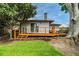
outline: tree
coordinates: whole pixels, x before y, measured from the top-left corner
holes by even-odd
[[[0,4],[0,29],[3,29],[0,31],[1,35],[4,31],[1,31],[5,29],[3,28],[9,29],[7,28],[12,29],[12,27],[16,25],[18,21],[19,22],[20,20],[21,23],[27,21],[27,19],[34,16],[35,14],[36,16],[36,6],[34,6],[30,3],[4,3]]]
[[[0,36],[5,36],[3,35],[7,34],[7,29],[10,25],[9,26],[10,20],[14,20],[11,18],[16,15],[16,14],[15,10],[10,7],[9,4],[5,4],[7,3],[3,4],[0,4]],[[5,30],[3,29],[6,28]]]
[[[62,3],[64,4],[60,4],[61,6],[62,11],[68,11],[70,15],[70,19],[69,32],[67,37],[74,40],[75,44],[77,44],[79,40],[79,4],[77,3],[66,3],[68,4]]]
[[[31,5],[33,4],[27,3],[29,4],[24,4],[20,3],[22,4],[16,4],[18,8],[17,12],[18,10],[18,13],[16,17],[17,20],[20,21],[20,30],[21,28],[21,24],[25,22],[28,18],[33,17],[36,15],[36,8],[38,7]]]
[[[67,28],[69,27],[60,27],[59,33],[63,33],[67,34],[69,29]]]

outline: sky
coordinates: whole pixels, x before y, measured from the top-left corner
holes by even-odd
[[[48,13],[48,19],[50,20],[54,20],[55,22],[54,23],[67,25],[68,23],[69,25],[69,13],[64,13],[66,12],[61,11],[61,6],[59,4],[55,3],[33,3],[33,5],[37,6],[37,13],[32,19],[40,20],[44,20],[44,16],[43,18],[45,12]]]

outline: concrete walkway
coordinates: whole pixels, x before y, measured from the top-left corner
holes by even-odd
[[[71,46],[70,43],[70,41],[64,38],[55,38],[50,41],[51,45],[52,45],[56,48],[60,50],[62,52],[67,56],[74,56],[79,55],[79,47],[73,46],[75,45]]]

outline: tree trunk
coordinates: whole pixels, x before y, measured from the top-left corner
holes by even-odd
[[[66,7],[69,9],[70,19],[69,32],[67,37],[74,40],[75,44],[78,44],[79,38],[79,14],[78,3],[69,3],[71,4],[66,4]]]

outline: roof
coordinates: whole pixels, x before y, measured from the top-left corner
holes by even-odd
[[[61,24],[50,24],[50,26],[61,26]]]
[[[23,23],[30,22],[47,22],[51,23],[55,21],[53,20],[26,20],[24,21],[20,20],[18,21],[22,23],[23,21]]]
[[[54,22],[54,20],[27,20],[27,22]]]

